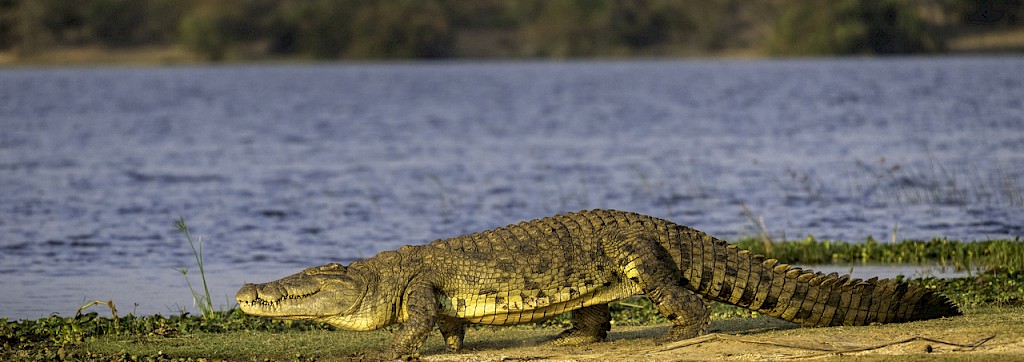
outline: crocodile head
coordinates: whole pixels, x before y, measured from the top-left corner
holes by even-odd
[[[329,322],[352,314],[359,304],[366,292],[366,284],[358,272],[352,271],[340,264],[329,264],[310,268],[296,274],[274,281],[262,284],[245,284],[236,295],[236,299],[242,311],[249,314],[287,319],[315,319]]]

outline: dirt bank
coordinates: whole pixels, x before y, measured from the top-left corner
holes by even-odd
[[[543,361],[642,360],[768,360],[813,358],[825,360],[854,357],[859,360],[1024,360],[1024,309],[991,309],[980,310],[961,317],[909,323],[859,327],[803,328],[771,318],[725,320],[712,323],[712,334],[688,340],[659,344],[654,340],[666,331],[668,326],[622,327],[614,329],[607,342],[572,348],[547,346],[539,343],[557,331],[527,335],[505,335],[499,331],[474,331],[468,336],[467,347],[470,351],[462,354],[425,354],[424,361],[513,361],[520,360]]]

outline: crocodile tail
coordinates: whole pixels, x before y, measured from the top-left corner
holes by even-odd
[[[706,235],[702,235],[699,242],[691,243],[689,265],[680,265],[684,275],[693,288],[709,299],[739,306],[807,326],[863,325],[920,320],[959,315],[961,311],[949,299],[931,290],[890,279],[853,279],[848,275],[817,273],[783,264],[774,259],[768,259]]]

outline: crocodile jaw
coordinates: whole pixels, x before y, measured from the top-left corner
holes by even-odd
[[[343,315],[354,309],[366,290],[360,280],[349,275],[345,267],[338,264],[329,264],[323,266],[311,268],[279,280],[261,284],[245,284],[236,295],[236,299],[242,311],[248,314],[289,319],[321,319]]]

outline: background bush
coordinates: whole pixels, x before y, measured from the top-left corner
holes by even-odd
[[[232,17],[226,8],[214,6],[202,6],[193,9],[182,18],[179,28],[180,42],[187,48],[213,61],[218,61],[223,59],[229,47],[236,38],[231,25]]]
[[[771,52],[775,54],[798,55],[848,54],[872,53],[881,54],[933,52],[940,50],[940,46],[927,30],[909,2],[894,0],[835,0],[824,2],[795,2],[786,7],[778,21],[771,43]]]

